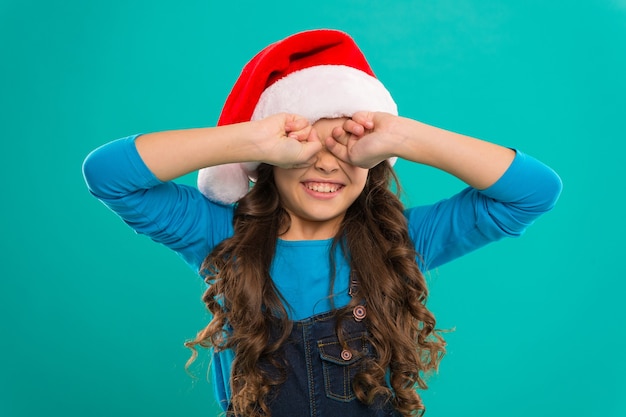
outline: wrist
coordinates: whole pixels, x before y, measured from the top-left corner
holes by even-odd
[[[245,144],[242,146],[245,146],[248,157],[247,161],[262,163],[271,163],[273,154],[272,149],[273,141],[267,140],[275,133],[268,130],[267,125],[262,118],[261,120],[246,122],[242,133]]]
[[[248,121],[225,126],[223,127],[228,129],[224,138],[224,144],[226,152],[234,162],[263,162],[267,153],[264,146],[263,136],[257,121]]]
[[[416,132],[418,132],[420,127],[420,123],[414,120],[407,118],[398,116],[395,117],[390,127],[389,134],[390,142],[388,146],[392,155],[403,159],[414,160],[415,155],[419,153],[416,148],[419,146],[419,140]]]

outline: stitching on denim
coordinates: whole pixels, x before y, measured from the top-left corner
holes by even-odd
[[[350,366],[345,366],[343,372],[343,394],[344,398],[348,398],[352,396],[353,396],[351,388],[351,377]]]
[[[307,379],[309,391],[309,397],[310,417],[316,417],[317,415],[315,396],[314,379],[311,360],[311,355],[310,338],[308,332],[310,326],[304,325],[302,327],[303,337],[303,341],[305,349],[305,359],[307,366]]]
[[[323,348],[331,346],[337,348],[341,347],[338,338],[334,337],[324,338],[317,341],[319,354],[322,361],[322,368],[324,379],[326,397],[344,402],[353,401],[356,397],[352,389],[352,373],[356,374],[363,369],[364,363],[360,360],[367,356],[369,350],[366,346],[367,342],[367,337],[365,333],[361,333],[355,336],[346,339],[346,343],[351,351],[355,351],[354,359],[349,361],[345,361],[336,355],[329,352]],[[342,379],[334,384],[332,384],[332,375]],[[350,345],[356,345],[356,349],[352,349]],[[335,392],[339,389],[341,392]]]
[[[352,359],[347,361],[340,356],[328,352],[323,348],[330,346],[339,346],[339,341],[336,337],[324,338],[317,341],[318,348],[320,352],[320,357],[324,360],[332,362],[342,366],[351,365],[367,355],[368,351],[366,347],[366,340],[367,334],[362,333],[357,336],[351,337],[346,340],[347,347],[354,355]],[[350,345],[360,341],[361,348],[352,349]]]
[[[325,362],[322,364],[325,384],[325,393],[328,398],[343,402],[349,402],[356,398],[351,389],[350,367]],[[339,394],[335,393],[331,384],[331,374],[334,367],[342,371],[343,389],[343,393]]]

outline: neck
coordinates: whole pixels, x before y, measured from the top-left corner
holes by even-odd
[[[300,219],[296,220],[292,217],[290,228],[283,234],[279,236],[281,239],[294,241],[299,240],[324,240],[334,238],[338,232],[341,222],[341,218],[321,222],[315,221],[306,221]]]

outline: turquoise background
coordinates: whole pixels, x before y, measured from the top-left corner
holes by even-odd
[[[82,159],[97,145],[136,132],[214,125],[222,105],[242,66],[259,48],[299,30],[323,27],[340,28],[354,35],[377,74],[394,95],[402,115],[526,151],[556,168],[565,183],[558,207],[538,221],[522,238],[500,242],[445,266],[431,274],[431,306],[443,328],[457,328],[448,336],[449,352],[425,396],[429,416],[626,416],[626,329],[624,245],[624,165],[626,106],[626,0],[537,1],[453,0],[260,2],[94,0],[54,2],[24,0],[0,2],[0,151],[2,260],[0,264],[0,416],[147,416],[214,415],[218,412],[205,376],[206,355],[194,366],[195,380],[183,371],[189,354],[182,344],[208,320],[200,299],[203,285],[174,254],[135,234],[87,193],[81,174]],[[406,190],[407,204],[423,204],[449,195],[462,187],[458,180],[431,169],[400,162],[397,167]],[[193,175],[181,180],[193,184]]]

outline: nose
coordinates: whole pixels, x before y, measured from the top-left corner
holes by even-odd
[[[328,174],[332,173],[338,170],[339,166],[337,158],[331,153],[327,150],[323,148],[317,155],[314,165],[317,170],[323,173]]]

